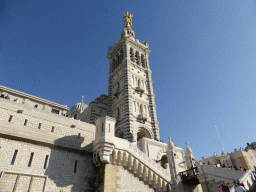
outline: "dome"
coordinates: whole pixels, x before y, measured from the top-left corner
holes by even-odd
[[[84,103],[78,103],[74,105],[74,109],[79,111],[80,112],[84,111],[84,110],[89,106]],[[73,108],[73,107],[72,106],[72,108]]]
[[[79,113],[81,113],[89,106],[82,102],[80,103],[78,103],[73,106],[70,111],[70,113],[72,113],[76,111]]]

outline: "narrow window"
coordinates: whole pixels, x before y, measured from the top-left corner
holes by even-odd
[[[77,160],[75,160],[74,171],[75,174],[77,170]]]
[[[109,125],[109,134],[110,132],[110,123]]]
[[[31,166],[34,154],[34,152],[31,152],[31,155],[28,163],[28,167],[30,167]]]
[[[25,119],[24,126],[26,126],[28,121],[29,120]]]
[[[8,122],[12,122],[11,121],[13,117],[14,116],[10,115]]]
[[[15,150],[11,163],[11,165],[14,165],[15,160],[18,152],[18,150]]]
[[[77,119],[77,114],[75,114],[74,117],[74,119]]]
[[[47,165],[48,159],[49,156],[47,154],[45,158],[44,168],[45,170]]]
[[[136,113],[136,103],[134,101],[134,107]]]
[[[38,128],[39,130],[41,127],[42,123],[39,123]]]
[[[78,133],[78,138],[80,138],[81,134],[82,133]]]
[[[102,131],[103,133],[104,126],[102,122]]]
[[[51,132],[54,132],[54,126],[52,126]]]

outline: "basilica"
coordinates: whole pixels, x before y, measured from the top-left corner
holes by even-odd
[[[142,192],[151,191],[195,192],[206,191],[216,191],[218,184],[225,181],[231,185],[233,179],[240,179],[247,182],[247,187],[253,183],[254,179],[251,179],[252,171],[240,172],[234,175],[232,171],[207,165],[201,162],[195,162],[193,153],[187,142],[185,153],[182,148],[175,146],[169,137],[169,144],[163,143],[160,139],[158,122],[149,61],[150,49],[147,41],[141,42],[135,38],[135,33],[132,27],[132,14],[126,12],[123,17],[124,21],[124,27],[120,34],[120,40],[113,46],[108,47],[109,72],[108,79],[108,95],[102,94],[87,105],[82,101],[71,108],[0,85],[0,192],[33,192],[61,192],[104,191],[108,192],[117,191],[123,192],[130,191]]]

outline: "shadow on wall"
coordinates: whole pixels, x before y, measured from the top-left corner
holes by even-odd
[[[55,141],[55,147],[51,149],[50,155],[46,155],[44,163],[45,173],[48,177],[46,191],[63,191],[80,192],[85,191],[92,192],[97,191],[99,181],[97,175],[98,169],[93,163],[93,153],[91,153],[84,151],[72,149],[71,146],[79,146],[83,143],[84,139],[83,137],[78,138],[77,135],[63,137]]]

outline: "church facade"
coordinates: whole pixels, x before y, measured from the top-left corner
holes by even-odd
[[[150,68],[148,58],[150,53],[148,41],[141,43],[135,37],[135,33],[132,29],[132,15],[126,12],[124,16],[125,26],[121,32],[120,39],[115,45],[108,48],[109,70],[108,83],[108,95],[101,95],[87,105],[83,101],[74,105],[71,109],[65,106],[6,87],[0,85],[0,175],[0,191],[7,192],[13,191],[17,192],[26,191],[46,191],[53,192],[70,191],[74,192],[87,191],[172,191],[178,192],[187,191],[201,191],[201,186],[197,184],[191,185],[186,185],[181,182],[180,172],[193,168],[195,161],[192,151],[187,144],[185,155],[182,148],[174,146],[170,138],[168,144],[160,141],[159,129]]]

